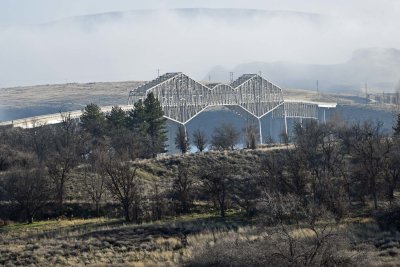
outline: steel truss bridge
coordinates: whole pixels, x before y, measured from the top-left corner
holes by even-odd
[[[186,124],[205,110],[214,107],[225,107],[247,119],[248,118],[258,122],[259,128],[260,144],[263,140],[261,119],[269,114],[272,118],[282,119],[284,123],[284,131],[288,134],[288,119],[295,119],[299,120],[306,119],[319,119],[319,109],[323,109],[324,114],[323,119],[325,122],[325,109],[336,107],[336,103],[332,103],[297,100],[285,100],[281,88],[260,76],[256,74],[244,74],[230,84],[219,83],[207,84],[203,84],[192,79],[179,71],[174,73],[167,73],[130,91],[127,105],[120,106],[123,110],[127,111],[132,109],[134,103],[140,100],[144,100],[151,91],[160,102],[164,112],[164,117],[171,121],[182,125],[186,128]],[[47,124],[52,124],[61,123],[65,114],[58,113],[14,120],[0,123],[0,126],[11,125],[15,127],[32,128]],[[79,119],[82,113],[82,110],[68,112],[71,118]],[[107,113],[111,111],[111,106],[101,107],[103,112]]]
[[[244,74],[229,84],[219,83],[207,84],[203,84],[192,79],[179,71],[174,73],[167,73],[129,92],[128,105],[132,105],[139,100],[143,101],[151,91],[159,100],[164,112],[164,116],[168,119],[184,126],[195,117],[210,107],[223,106],[228,108],[238,114],[246,114],[251,116],[258,121],[260,134],[260,143],[262,143],[262,134],[261,119],[266,115],[271,114],[273,118],[282,118],[284,121],[286,134],[288,130],[287,122],[288,118],[307,119],[313,119],[318,120],[318,108],[332,108],[336,107],[336,103],[327,103],[296,100],[284,100],[282,89],[259,75],[255,74]]]

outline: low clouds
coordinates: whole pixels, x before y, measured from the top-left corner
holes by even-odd
[[[4,26],[0,28],[0,87],[49,83],[130,80],[145,80],[154,78],[158,68],[163,72],[176,71],[183,71],[199,79],[203,78],[214,65],[221,65],[229,68],[242,63],[257,61],[269,62],[280,61],[327,64],[344,62],[350,58],[353,50],[365,47],[400,47],[400,37],[397,33],[398,18],[391,18],[391,13],[379,20],[360,11],[353,17],[348,14],[340,16],[311,14],[307,13],[217,9],[181,9],[175,10],[137,11],[90,16],[76,17],[50,23],[31,26]]]

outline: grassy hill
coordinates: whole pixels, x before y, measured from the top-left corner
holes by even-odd
[[[253,265],[262,266],[274,266],[274,263],[286,266],[284,258],[281,262],[279,255],[302,257],[311,244],[319,240],[323,251],[317,253],[317,260],[332,257],[341,264],[331,266],[396,266],[400,258],[400,233],[395,229],[390,230],[382,226],[381,222],[389,218],[378,215],[365,215],[372,214],[368,206],[361,209],[356,207],[339,223],[326,224],[332,219],[327,218],[318,221],[314,227],[306,223],[285,225],[268,225],[266,217],[246,218],[238,211],[228,211],[225,218],[221,218],[216,210],[209,208],[186,215],[168,216],[159,221],[147,222],[141,224],[127,223],[109,216],[97,218],[78,219],[73,217],[39,221],[32,224],[5,222],[1,221],[0,230],[0,265],[71,266],[83,265],[96,266],[116,265],[121,266],[207,266],[219,263],[219,266],[227,266],[234,261],[237,266]],[[171,179],[177,161],[203,165],[210,161],[216,160],[230,164],[242,170],[248,170],[271,152],[259,151],[216,152],[183,156],[174,156],[156,160],[144,160],[140,162],[148,175],[148,179]],[[72,189],[77,191],[69,193],[79,194],[79,185],[75,179]],[[289,248],[289,244],[295,245],[293,252]]]

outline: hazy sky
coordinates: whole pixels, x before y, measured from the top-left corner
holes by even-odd
[[[104,81],[121,80],[141,80],[153,78],[158,67],[162,72],[173,71],[183,71],[198,78],[204,77],[209,69],[219,64],[229,68],[239,64],[254,61],[290,61],[304,63],[339,63],[347,60],[355,49],[367,47],[387,47],[400,48],[400,0],[342,0],[328,1],[306,0],[237,1],[229,0],[162,0],[4,0],[0,0],[0,87],[44,83]],[[314,21],[300,17],[257,17],[242,21],[236,24],[206,16],[193,18],[183,18],[164,10],[176,8],[202,8],[239,8],[292,11],[321,14],[324,19],[320,21]],[[137,9],[156,9],[161,10],[157,15],[144,18],[139,20],[126,16],[116,21],[101,21],[89,27],[73,20],[44,27],[38,25],[74,16],[115,11],[127,11]]]
[[[27,23],[37,23],[49,21],[67,17],[95,13],[141,9],[191,8],[196,7],[221,8],[240,8],[296,11],[318,13],[337,16],[346,16],[360,18],[379,19],[386,20],[387,18],[391,19],[400,16],[400,1],[396,0],[336,0],[334,1],[326,0],[223,0],[127,0],[0,0],[0,24]]]

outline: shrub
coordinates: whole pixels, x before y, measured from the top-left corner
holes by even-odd
[[[354,266],[361,263],[356,255],[347,252],[350,246],[349,241],[339,232],[335,230],[326,232],[322,230],[318,230],[319,234],[309,234],[306,228],[297,228],[289,230],[285,228],[275,230],[276,232],[263,238],[259,238],[252,241],[251,238],[242,240],[231,235],[221,240],[217,240],[215,244],[211,243],[199,248],[195,248],[193,257],[186,262],[186,266]]]
[[[9,225],[11,222],[8,220],[4,220],[0,218],[0,227]]]

